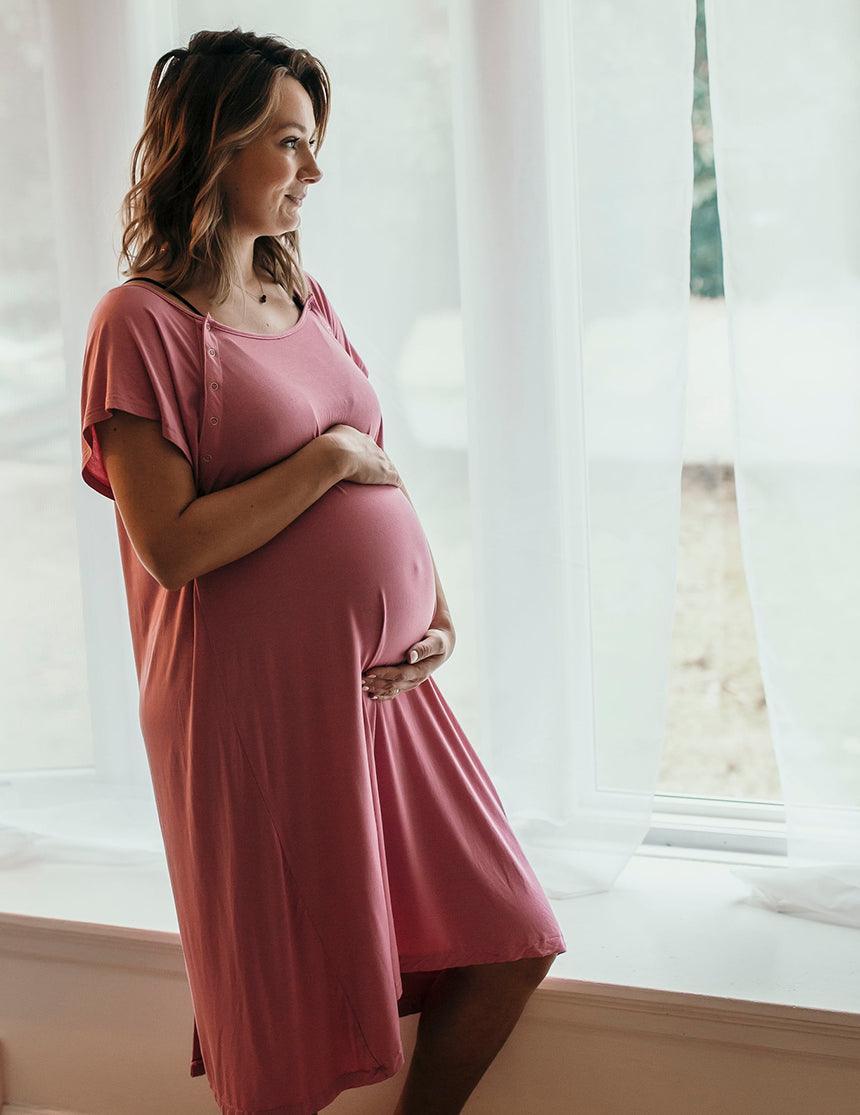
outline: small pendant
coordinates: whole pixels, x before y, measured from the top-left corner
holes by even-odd
[[[259,301],[261,303],[265,303],[267,299],[265,293],[260,296]]]

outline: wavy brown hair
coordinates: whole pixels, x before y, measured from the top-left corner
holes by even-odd
[[[330,80],[323,64],[306,50],[291,46],[277,36],[261,36],[236,28],[226,31],[197,31],[185,47],[166,52],[156,63],[149,82],[143,129],[131,156],[131,186],[121,203],[122,246],[119,258],[129,264],[125,274],[157,269],[167,284],[181,288],[198,284],[211,291],[214,302],[222,303],[241,276],[229,233],[229,213],[219,177],[235,152],[262,135],[274,120],[276,82],[283,73],[301,82],[313,105],[318,150],[324,138],[330,111]],[[298,228],[278,236],[258,236],[254,246],[254,266],[284,288],[289,297],[298,292],[303,302],[308,294],[301,262]]]

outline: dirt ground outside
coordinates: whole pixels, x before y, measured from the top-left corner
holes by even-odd
[[[781,790],[768,723],[752,616],[742,565],[732,465],[687,465],[683,469],[679,565],[666,733],[657,788],[658,792],[780,802]]]

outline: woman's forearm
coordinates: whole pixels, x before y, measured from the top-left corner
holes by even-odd
[[[291,455],[248,479],[196,498],[183,510],[169,536],[169,548],[162,559],[161,568],[166,570],[162,582],[166,588],[176,590],[196,578],[247,555],[266,543],[290,524],[343,477],[343,457],[324,432]]]

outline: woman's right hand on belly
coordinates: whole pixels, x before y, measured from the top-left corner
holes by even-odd
[[[384,450],[378,446],[372,437],[347,424],[339,423],[328,428],[320,436],[328,440],[340,455],[342,466],[342,479],[361,484],[375,484],[403,486],[399,473]]]

